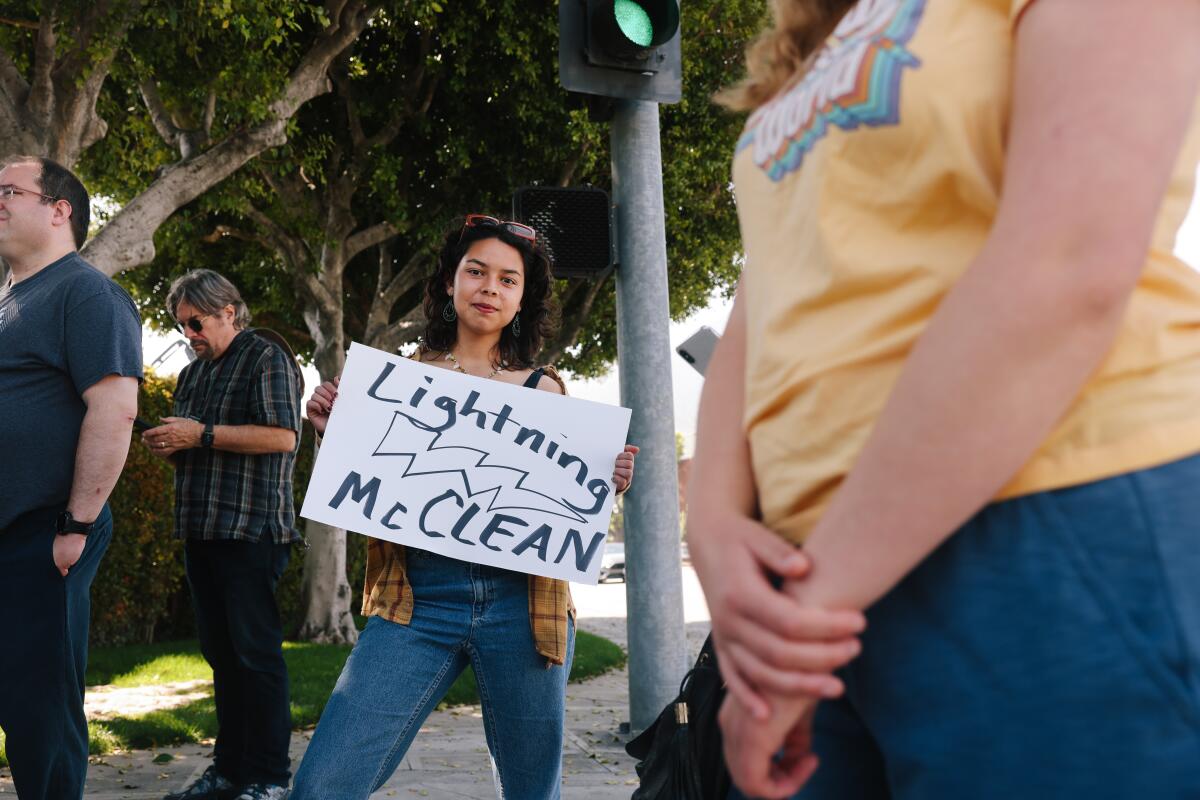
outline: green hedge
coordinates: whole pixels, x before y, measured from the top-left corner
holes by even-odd
[[[91,644],[98,645],[149,643],[194,636],[194,621],[184,573],[182,542],[172,537],[174,500],[173,468],[149,453],[136,433],[124,470],[110,498],[114,521],[113,539],[92,588]],[[291,563],[281,579],[277,595],[287,635],[293,635],[300,625],[300,589],[305,549],[299,545],[293,549]],[[151,422],[171,414],[175,377],[160,377],[149,371],[140,391],[139,416]],[[347,572],[353,591],[355,612],[361,597],[366,551],[366,537],[348,534]],[[295,505],[299,510],[311,471],[314,452],[312,428],[305,422],[295,474]]]
[[[135,432],[124,470],[109,500],[114,520],[113,540],[102,562],[92,590],[91,640],[98,645],[153,641],[161,635],[164,624],[177,615],[181,595],[184,591],[182,549],[171,537],[173,526],[173,471],[169,464],[152,455]],[[139,417],[154,422],[170,414],[174,377],[161,378],[148,371],[139,394]]]

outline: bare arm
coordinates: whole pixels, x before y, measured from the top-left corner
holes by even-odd
[[[911,355],[873,433],[842,488],[805,545],[817,566],[809,580],[793,588],[809,603],[862,609],[879,597],[996,494],[1043,441],[1111,347],[1129,297],[1139,278],[1160,205],[1196,100],[1200,74],[1200,4],[1190,0],[1135,4],[1121,0],[1042,0],[1028,8],[1017,34],[1013,110],[1004,190],[996,222],[984,249],[942,304]]]
[[[713,507],[747,517],[757,516],[757,492],[752,473],[749,445],[743,428],[746,333],[745,311],[739,287],[726,328],[715,348],[707,370],[698,413],[696,444],[688,491],[688,509]]]
[[[254,425],[216,425],[214,429],[214,438],[213,449],[243,454],[258,455],[279,452],[291,452],[296,446],[296,432],[282,427]]]
[[[76,452],[75,468],[70,498],[66,507],[75,519],[83,521],[95,520],[116,483],[127,457],[133,421],[137,412],[137,395],[138,383],[135,378],[109,375],[85,390],[82,397],[86,407]]]
[[[247,424],[243,425],[216,425],[213,430],[214,434],[212,449],[251,455],[260,455],[279,452],[292,452],[296,443],[296,432],[282,427]],[[143,439],[156,455],[168,457],[182,450],[200,447],[204,424],[194,420],[176,417],[164,417],[164,424],[143,433]]]
[[[841,681],[828,673],[860,652],[855,636],[865,624],[859,612],[831,612],[800,606],[771,585],[768,574],[800,579],[809,567],[803,554],[757,521],[756,489],[743,421],[746,336],[745,310],[739,291],[728,324],[709,364],[698,417],[697,443],[688,490],[688,539],[694,565],[705,592],[712,617],[718,660],[731,692],[761,717],[767,715],[767,707],[751,686],[785,692],[808,692],[822,697],[841,693]],[[800,643],[784,641],[785,637],[817,640]]]
[[[85,390],[82,396],[86,409],[77,446],[72,487],[66,510],[79,522],[92,522],[98,517],[122,470],[127,456],[133,422],[137,412],[137,379],[110,374]],[[86,544],[86,537],[79,534],[57,535],[52,547],[54,561],[63,577],[67,577],[70,568],[78,561]]]

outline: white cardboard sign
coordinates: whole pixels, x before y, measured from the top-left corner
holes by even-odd
[[[354,343],[350,350],[335,403],[311,477],[300,516],[315,521],[463,560],[577,582],[596,584],[615,494],[612,478],[615,458],[624,448],[631,412],[627,409],[538,391],[435,367]]]

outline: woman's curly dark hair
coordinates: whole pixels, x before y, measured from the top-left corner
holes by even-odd
[[[523,292],[520,304],[520,336],[514,336],[511,324],[503,328],[498,346],[500,363],[509,368],[528,369],[536,366],[536,358],[545,340],[556,331],[558,319],[552,289],[552,263],[544,247],[496,225],[485,224],[466,227],[461,217],[447,232],[438,259],[437,268],[427,280],[423,305],[426,323],[421,347],[424,351],[449,352],[457,341],[457,321],[446,321],[442,315],[447,302],[446,286],[453,284],[457,267],[472,243],[493,237],[513,247],[521,254],[524,266]]]

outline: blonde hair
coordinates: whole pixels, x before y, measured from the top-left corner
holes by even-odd
[[[813,56],[836,27],[839,21],[857,0],[771,0],[773,26],[762,33],[748,46],[746,55],[747,77],[737,84],[718,93],[714,98],[715,102],[737,111],[752,111],[765,103],[806,71]]]

